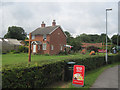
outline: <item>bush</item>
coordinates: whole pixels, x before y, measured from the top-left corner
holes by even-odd
[[[13,64],[13,68],[12,68],[8,66],[4,66],[2,69],[2,87],[5,88],[40,88],[45,87],[50,84],[54,82],[56,82],[62,80],[65,73],[64,72],[67,66],[67,62],[72,61],[76,62],[76,64],[80,65],[84,65],[85,67],[85,71],[89,71],[97,68],[102,66],[106,64],[105,61],[105,57],[103,56],[93,56],[85,58],[70,59],[72,60],[59,61],[52,63],[41,66],[40,65],[31,63],[32,64],[19,64],[14,66]],[[120,55],[110,55],[112,56],[108,56],[108,64],[115,63],[113,62],[118,62],[119,60]]]
[[[60,51],[58,55],[68,55],[68,52],[66,51]]]
[[[100,48],[93,46],[89,46],[88,45],[87,50],[89,50],[89,52],[93,51],[98,52],[98,49]]]
[[[28,51],[28,47],[22,46],[21,45],[18,49],[18,53],[19,52],[27,53]]]

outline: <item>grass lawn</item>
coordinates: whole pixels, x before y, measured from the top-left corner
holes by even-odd
[[[109,65],[104,66],[100,68],[96,69],[92,71],[87,72],[85,75],[85,84],[84,85],[86,86],[82,87],[75,87],[72,85],[72,81],[66,84],[66,85],[58,86],[56,87],[59,88],[63,88],[63,87],[64,86],[64,88],[83,88],[89,89],[93,84],[99,75],[106,69],[112,67],[116,65],[120,65],[120,61],[119,63],[116,63]]]
[[[39,55],[32,55],[31,57],[32,61],[31,59],[32,63],[37,62],[41,62],[39,63],[43,64],[47,62],[50,62],[62,60],[74,58],[83,57],[89,56],[89,54],[84,55],[77,53],[78,54],[68,55],[55,55],[51,56]],[[2,57],[2,63],[3,67],[4,65],[8,65],[20,63],[28,63],[28,54],[26,53],[12,54],[8,53],[10,54],[3,54]]]
[[[64,55],[54,55],[50,56],[42,55],[32,55],[31,58],[31,62],[32,64],[37,63],[39,63],[41,65],[48,63],[59,61],[69,59],[81,58],[92,57],[96,56],[97,55],[91,56],[90,57],[89,53],[86,53],[85,55],[78,53],[74,53],[76,54]],[[9,53],[7,54],[2,54],[2,66],[7,65],[11,65],[15,64],[13,65],[20,63],[21,64],[26,63],[27,65],[28,61],[28,53],[23,53],[13,54]],[[105,55],[102,53],[100,54],[98,55],[100,56]]]

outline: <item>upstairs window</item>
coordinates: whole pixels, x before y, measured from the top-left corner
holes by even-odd
[[[35,36],[32,36],[32,39],[35,39]]]
[[[43,35],[43,40],[44,40],[48,39],[46,38],[46,34]]]

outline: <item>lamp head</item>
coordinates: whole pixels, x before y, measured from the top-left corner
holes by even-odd
[[[112,10],[112,8],[106,8],[106,11],[108,11]]]

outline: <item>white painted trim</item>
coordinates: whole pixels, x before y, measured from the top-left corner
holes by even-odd
[[[33,53],[36,53],[36,45],[33,45]]]
[[[8,42],[8,39],[3,39],[7,42]]]

